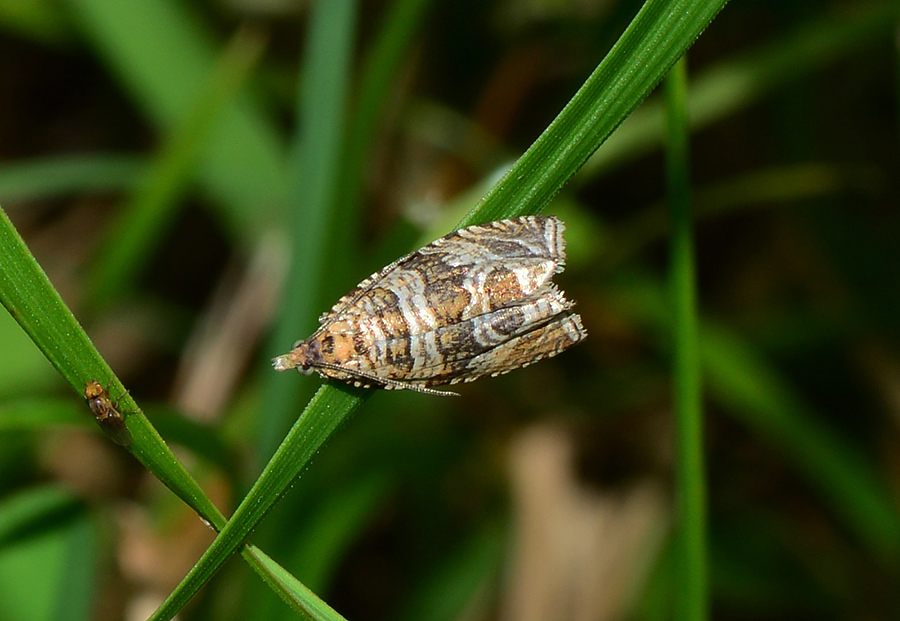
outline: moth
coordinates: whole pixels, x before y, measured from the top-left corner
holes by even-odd
[[[556,355],[585,338],[587,334],[572,304],[550,280],[565,268],[564,222],[553,216],[524,216],[459,229],[388,265],[360,283],[319,318],[319,328],[309,338],[295,342],[290,352],[272,359],[277,371],[292,369],[369,388],[406,389],[437,395],[457,394],[430,387],[471,381],[486,376],[496,376]]]
[[[84,395],[98,423],[104,431],[113,441],[122,446],[127,447],[132,444],[132,437],[125,423],[124,417],[116,405],[112,401],[106,389],[96,379],[86,383]]]

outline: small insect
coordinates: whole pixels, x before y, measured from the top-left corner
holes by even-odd
[[[554,216],[526,216],[463,228],[399,259],[366,279],[319,318],[320,328],[307,339],[296,342],[289,353],[272,359],[275,370],[282,371],[294,368],[307,375],[314,371],[324,378],[342,380],[361,387],[411,390],[438,395],[456,394],[429,387],[471,381],[484,376],[496,376],[556,355],[587,337],[579,316],[571,310],[573,305],[551,281],[552,276],[563,271],[565,259],[564,223]]]
[[[112,402],[106,389],[95,380],[86,383],[84,395],[97,421],[106,434],[118,444],[127,448],[132,442],[132,437],[125,423],[125,419],[116,404]]]

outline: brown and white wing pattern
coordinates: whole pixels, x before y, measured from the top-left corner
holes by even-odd
[[[535,284],[546,282],[552,274],[563,271],[565,257],[564,224],[554,216],[526,216],[478,225],[454,231],[418,250],[398,259],[365,279],[335,303],[332,308],[319,317],[320,327],[349,307],[373,289],[378,288],[400,291],[406,284],[409,271],[419,272],[421,279],[429,281],[431,291],[440,290],[443,285],[462,278],[474,267],[508,263],[518,261],[538,272],[545,272],[550,265],[554,271],[545,277],[534,280]]]
[[[564,223],[552,216],[528,216],[468,227],[458,230],[396,261],[363,281],[320,318],[320,329],[285,355],[274,360],[276,370],[293,368],[363,385],[429,391],[427,387],[472,380],[487,375],[499,375],[561,352],[587,336],[578,315],[571,311],[572,305],[550,280],[563,269],[565,260]]]

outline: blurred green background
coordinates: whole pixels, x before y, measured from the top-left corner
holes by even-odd
[[[134,0],[2,0],[0,12],[0,202],[53,283],[144,411],[226,516],[235,508],[321,380],[273,373],[268,360],[311,332],[319,312],[372,271],[449,230],[545,128],[590,74],[640,8],[640,3],[591,0],[336,1],[330,13],[298,0]],[[689,98],[709,496],[711,616],[716,619],[900,619],[900,515],[897,508],[900,434],[900,256],[897,2],[760,2],[727,4],[689,53]],[[462,387],[457,399],[379,391],[329,442],[251,539],[349,619],[672,619],[673,427],[662,106],[655,93],[623,124],[548,207],[568,225],[569,261],[558,281],[581,313],[591,338],[554,360]],[[0,327],[0,619],[144,619],[179,582],[213,538],[194,513],[98,430],[82,398],[72,392],[5,310]],[[294,618],[294,613],[239,560],[233,560],[181,614],[187,619]]]

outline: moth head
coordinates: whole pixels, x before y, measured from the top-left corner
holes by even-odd
[[[274,358],[272,362],[275,370],[282,371],[296,369],[301,373],[305,375],[310,375],[313,371],[313,365],[309,350],[309,345],[306,341],[300,340],[292,345],[292,350],[288,353]]]

